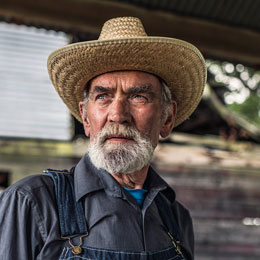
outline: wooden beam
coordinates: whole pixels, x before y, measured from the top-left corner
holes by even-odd
[[[74,30],[99,34],[102,24],[109,18],[120,16],[137,16],[142,20],[148,34],[153,35],[179,38],[192,43],[198,47],[205,56],[236,61],[253,65],[260,66],[260,33],[258,32],[237,27],[233,27],[215,23],[205,20],[175,15],[169,12],[165,12],[147,9],[133,5],[111,1],[99,0],[83,0],[79,1],[71,0],[56,1],[48,0],[43,1],[27,0],[22,1],[16,0],[1,0],[0,15],[7,17],[13,17],[21,20],[26,23],[39,24],[51,27],[59,27],[70,31]]]

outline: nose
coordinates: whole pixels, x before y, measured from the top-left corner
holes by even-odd
[[[119,123],[121,124],[130,123],[131,119],[130,108],[128,102],[123,98],[115,98],[111,104],[110,104],[108,117],[108,121],[111,123]]]

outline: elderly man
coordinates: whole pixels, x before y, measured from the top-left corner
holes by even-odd
[[[173,127],[186,119],[196,107],[200,100],[205,82],[205,66],[203,58],[198,50],[190,44],[176,39],[147,36],[139,19],[130,17],[110,19],[104,24],[99,40],[68,45],[51,54],[48,61],[48,68],[51,79],[57,91],[74,116],[83,123],[86,135],[90,138],[88,152],[71,171],[45,170],[46,174],[28,177],[11,186],[0,197],[0,259],[101,259],[106,260],[169,259],[193,259],[193,232],[191,219],[189,213],[175,198],[175,193],[150,165],[154,149],[158,145],[159,136],[166,137],[171,133]]]

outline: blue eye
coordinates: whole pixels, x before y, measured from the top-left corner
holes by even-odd
[[[98,95],[97,94],[96,99],[105,99],[105,96],[107,95],[103,94],[99,94],[101,95]]]
[[[148,98],[146,96],[137,94],[133,96],[133,99],[138,100],[140,102],[144,102],[148,101]]]

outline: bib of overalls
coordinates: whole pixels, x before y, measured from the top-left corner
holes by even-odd
[[[173,260],[171,259],[178,260],[184,260],[184,257],[181,255],[176,253],[174,247],[167,248],[163,250],[152,252],[154,251],[148,252],[134,252],[118,251],[92,248],[86,247],[82,247],[82,252],[80,255],[76,255],[72,253],[72,248],[67,247],[69,248],[64,248],[64,249],[59,259],[60,260],[68,260],[66,259],[81,260],[83,259],[88,260]]]
[[[92,235],[88,233],[88,229],[84,213],[83,205],[81,201],[77,202],[75,198],[74,189],[73,172],[63,171],[59,171],[48,169],[44,172],[53,179],[57,202],[61,235],[61,237],[69,240],[68,247],[64,248],[58,260],[66,260],[70,259],[77,260],[142,260],[146,259],[149,260],[185,260],[185,259],[180,249],[179,242],[179,235],[176,221],[171,209],[166,202],[164,196],[159,193],[155,199],[157,205],[161,205],[158,207],[160,215],[172,241],[173,246],[157,251],[147,251],[139,252],[125,251],[109,250],[101,248],[95,248],[82,246],[82,240],[85,236]]]

